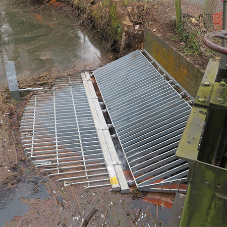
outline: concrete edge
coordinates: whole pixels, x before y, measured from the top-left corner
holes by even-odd
[[[119,160],[111,137],[105,120],[96,94],[91,80],[88,72],[86,72],[81,74],[81,75],[86,93],[92,114],[97,131],[97,132],[102,150],[107,168],[111,185],[113,191],[120,191],[121,189],[121,193],[129,193],[129,188],[125,177]]]

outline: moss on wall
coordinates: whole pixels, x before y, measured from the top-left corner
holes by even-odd
[[[162,66],[174,79],[178,81],[181,86],[185,89],[194,97],[196,96],[199,87],[203,76],[203,73],[183,56],[175,50],[170,46],[162,39],[147,28],[143,31],[145,32],[145,48]]]

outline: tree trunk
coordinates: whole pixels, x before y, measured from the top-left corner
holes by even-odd
[[[181,12],[181,0],[175,0],[176,15],[176,26],[178,26],[181,22],[182,17]]]

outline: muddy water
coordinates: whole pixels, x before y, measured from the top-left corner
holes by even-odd
[[[4,61],[14,61],[18,79],[30,77],[44,73],[53,72],[63,72],[72,69],[84,68],[99,65],[103,54],[105,54],[105,50],[102,48],[100,40],[90,39],[87,34],[78,27],[75,18],[70,18],[64,13],[62,13],[52,7],[44,7],[20,6],[7,3],[7,0],[1,0],[0,5],[0,79],[0,83],[6,82]]]
[[[44,185],[45,184],[40,183],[40,179],[34,177],[26,180],[24,180],[14,187],[8,189],[4,188],[0,188],[0,226],[4,226],[6,222],[10,222],[13,218],[17,216],[21,216],[27,213],[30,207],[29,205],[24,202],[23,201],[23,200],[34,199],[38,199],[42,200],[50,198],[49,197],[49,195]]]

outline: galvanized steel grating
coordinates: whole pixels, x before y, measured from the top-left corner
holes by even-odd
[[[170,78],[165,71],[165,75],[161,75],[152,63],[154,59],[150,62],[142,51],[138,50],[94,71],[94,75],[103,98],[105,104],[117,134],[133,177],[139,190],[151,191],[186,192],[186,186],[185,184],[188,171],[188,165],[185,161],[175,158],[175,153],[189,115],[191,110],[191,106],[182,97],[165,78],[166,74]]]
[[[51,176],[59,176],[59,181],[63,181],[70,184],[82,184],[88,187],[94,187],[110,185],[108,174],[102,152],[90,109],[83,83],[80,75],[74,75],[58,79],[55,86],[52,90],[40,91],[30,100],[26,107],[20,124],[21,140],[25,150],[36,166],[41,167]]]

